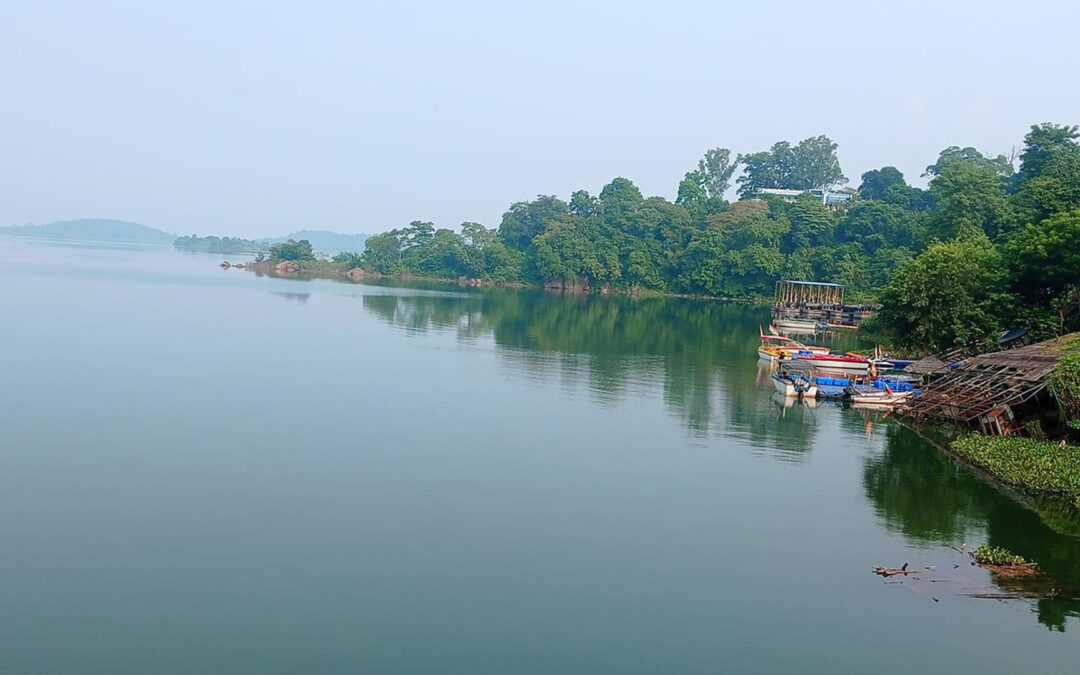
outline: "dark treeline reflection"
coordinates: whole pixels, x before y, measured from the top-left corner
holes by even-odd
[[[668,408],[678,416],[692,435],[700,437],[719,431],[741,435],[758,447],[795,460],[810,449],[815,428],[804,409],[788,409],[770,398],[771,385],[760,381],[756,352],[758,327],[770,321],[769,309],[693,299],[610,297],[591,295],[558,295],[537,291],[492,291],[480,293],[411,295],[364,295],[363,307],[382,320],[410,332],[452,331],[464,342],[493,338],[500,358],[522,377],[544,382],[556,377],[566,386],[586,388],[599,403],[614,403],[633,393],[660,391]]]
[[[1060,584],[1061,595],[1076,597],[1080,592],[1080,569],[1074,561],[1080,560],[1080,529],[1075,517],[1060,503],[1048,500],[1038,502],[1034,511],[1007,496],[980,476],[960,465],[909,429],[898,425],[889,425],[882,453],[867,456],[862,470],[865,494],[887,527],[901,532],[909,539],[931,547],[966,544],[971,548],[985,541],[1037,561],[1042,569]],[[1080,616],[1080,601],[1066,598],[1039,600],[1034,606],[1040,622],[1053,630],[1064,630],[1066,616]],[[1002,584],[1003,590],[1017,590]]]

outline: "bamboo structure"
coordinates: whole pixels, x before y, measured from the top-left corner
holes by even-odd
[[[777,306],[799,307],[804,306],[819,306],[824,305],[843,306],[844,286],[840,284],[820,282],[782,280],[776,282],[776,302]]]

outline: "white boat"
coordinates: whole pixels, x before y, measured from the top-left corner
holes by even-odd
[[[772,374],[773,385],[779,393],[786,397],[797,397],[802,396],[803,398],[816,399],[817,393],[817,386],[804,375]]]
[[[914,392],[910,391],[904,392],[894,392],[890,391],[879,391],[858,393],[851,396],[851,402],[856,405],[861,406],[892,407],[905,401],[914,396]]]

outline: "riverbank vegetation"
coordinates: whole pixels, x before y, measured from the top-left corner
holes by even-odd
[[[1030,438],[1008,437],[989,437],[973,434],[955,440],[950,447],[954,453],[1002,482],[1025,491],[1058,495],[1063,497],[1080,509],[1080,446]]]
[[[927,189],[911,186],[900,171],[890,165],[864,173],[857,189],[846,188],[834,142],[822,135],[793,144],[781,141],[764,151],[738,155],[725,148],[711,149],[677,184],[675,200],[645,196],[628,178],[615,178],[595,195],[580,189],[565,200],[550,194],[511,205],[496,228],[465,222],[455,231],[423,220],[368,238],[365,249],[340,260],[384,275],[405,274],[446,278],[464,277],[516,281],[577,290],[603,287],[735,298],[766,298],[781,277],[844,283],[849,300],[879,301],[883,305],[873,329],[893,344],[913,351],[936,351],[995,338],[1003,328],[1022,324],[1036,339],[1062,333],[1080,325],[1080,176],[1080,150],[1077,126],[1033,125],[1015,162],[1005,155],[986,155],[971,147],[947,147],[926,169]],[[796,197],[761,192],[771,187],[807,191]],[[731,204],[724,197],[735,183],[739,199]]]

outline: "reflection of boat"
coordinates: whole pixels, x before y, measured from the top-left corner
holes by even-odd
[[[811,320],[779,319],[773,323],[779,330],[791,331],[816,332],[818,328],[817,322]]]
[[[775,387],[778,392],[786,397],[796,397],[801,396],[808,399],[814,399],[817,395],[817,387],[807,376],[800,374],[778,373],[771,376]]]

